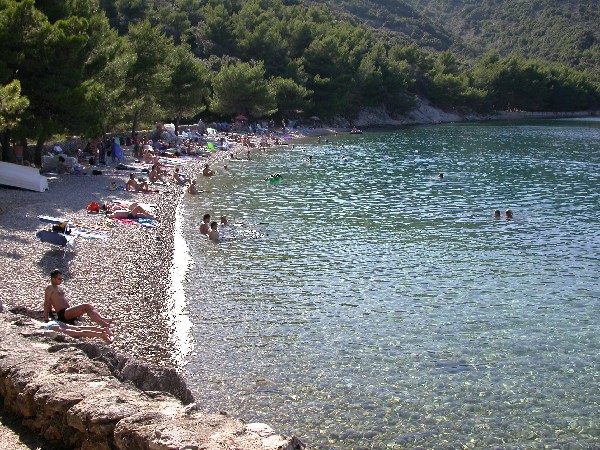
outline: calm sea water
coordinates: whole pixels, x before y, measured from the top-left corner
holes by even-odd
[[[194,263],[183,284],[194,344],[187,368],[187,379],[201,405],[211,411],[225,411],[249,421],[267,422],[284,434],[294,434],[316,449],[510,448],[600,448],[600,121],[588,121],[445,125],[332,137],[326,142],[310,141],[254,155],[252,161],[227,161],[229,171],[218,165],[216,178],[199,181],[206,192],[185,202],[180,215],[181,231]],[[222,243],[211,243],[197,235],[198,226],[205,211],[235,221]],[[514,210],[514,220],[492,219],[495,208]],[[266,182],[264,178],[275,171],[283,175],[279,182]]]

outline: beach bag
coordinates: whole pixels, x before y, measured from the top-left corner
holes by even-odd
[[[96,202],[90,202],[87,206],[87,211],[91,213],[99,213],[100,211],[100,205]]]
[[[67,222],[62,222],[60,223],[52,226],[52,231],[55,232],[65,234],[70,234],[72,230],[70,230]]]

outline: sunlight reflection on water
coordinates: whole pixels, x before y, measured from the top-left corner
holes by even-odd
[[[445,446],[528,448],[546,445],[587,448],[600,440],[600,423],[596,413],[600,404],[599,268],[600,256],[600,126],[540,123],[492,125],[457,125],[411,128],[394,132],[333,137],[319,145],[309,142],[257,155],[252,162],[234,162],[210,182],[210,194],[186,202],[183,213],[183,232],[195,265],[185,288],[196,342],[186,376],[202,406],[211,411],[224,410],[250,421],[266,421],[282,432],[300,436],[314,448],[425,448]],[[204,211],[239,221],[241,233],[216,245],[199,238],[195,232]],[[492,210],[510,208],[516,215],[513,221],[491,219]],[[266,183],[263,177],[277,171],[284,176],[279,183]]]

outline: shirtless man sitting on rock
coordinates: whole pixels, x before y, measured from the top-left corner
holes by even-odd
[[[113,320],[105,318],[100,315],[91,304],[83,304],[71,307],[65,297],[64,290],[60,286],[64,279],[63,274],[60,270],[56,269],[51,272],[51,284],[45,289],[44,310],[44,320],[48,323],[50,311],[53,309],[57,311],[57,321],[68,323],[86,314],[92,320],[101,326],[105,328],[109,327]]]

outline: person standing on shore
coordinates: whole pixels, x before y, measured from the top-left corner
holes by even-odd
[[[86,314],[93,321],[105,328],[109,327],[113,320],[105,318],[100,315],[91,304],[83,304],[71,307],[66,299],[64,291],[60,285],[63,283],[64,278],[63,274],[60,270],[56,269],[50,273],[51,279],[51,284],[45,289],[44,310],[44,320],[48,322],[50,313],[52,309],[56,310],[58,321],[68,323]]]
[[[106,165],[106,148],[105,144],[102,139],[98,139],[97,146],[98,154],[99,164]]]

